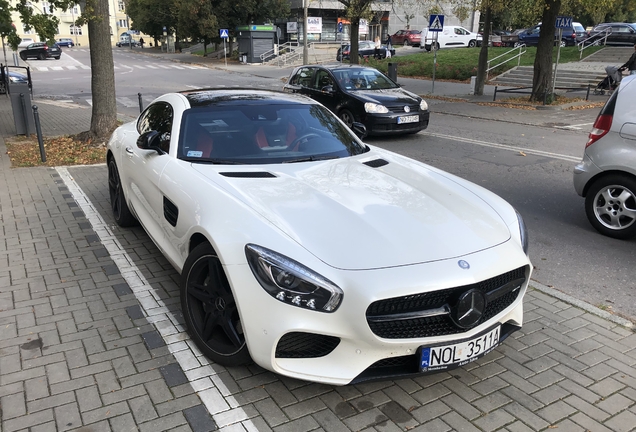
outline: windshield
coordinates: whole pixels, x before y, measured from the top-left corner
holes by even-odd
[[[185,111],[182,119],[178,158],[197,163],[238,164],[266,164],[300,162],[339,158],[364,153],[369,149],[357,140],[348,128],[323,106],[311,104],[267,105],[256,105],[238,106],[232,105],[197,107]]]
[[[347,90],[378,90],[399,88],[396,84],[387,77],[375,69],[353,68],[348,68],[346,69],[336,69],[332,71],[339,83],[341,87]]]
[[[585,32],[585,28],[582,25],[578,24],[573,24],[574,30],[577,32]]]

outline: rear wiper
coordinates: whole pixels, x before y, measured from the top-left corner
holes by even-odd
[[[324,156],[320,157],[316,156],[310,156],[306,157],[294,159],[284,161],[281,163],[295,163],[299,162],[316,161],[335,159],[339,158],[339,156]]]

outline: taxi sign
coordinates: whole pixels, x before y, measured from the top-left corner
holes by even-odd
[[[565,29],[566,28],[571,28],[572,26],[572,21],[574,19],[570,16],[557,16],[555,26],[557,29],[561,28]]]
[[[228,29],[220,29],[220,37],[225,39],[229,37],[228,34]]]
[[[429,18],[429,31],[439,32],[443,30],[444,19],[444,15],[430,15]]]

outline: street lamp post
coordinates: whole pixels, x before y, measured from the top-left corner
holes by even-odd
[[[308,64],[308,51],[307,32],[308,10],[308,4],[307,4],[309,0],[303,0],[304,17],[303,28],[303,64]]]

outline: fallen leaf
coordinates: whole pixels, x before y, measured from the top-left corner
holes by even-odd
[[[520,150],[519,154],[525,157],[526,156],[528,155],[524,152],[522,150],[521,152]]]

